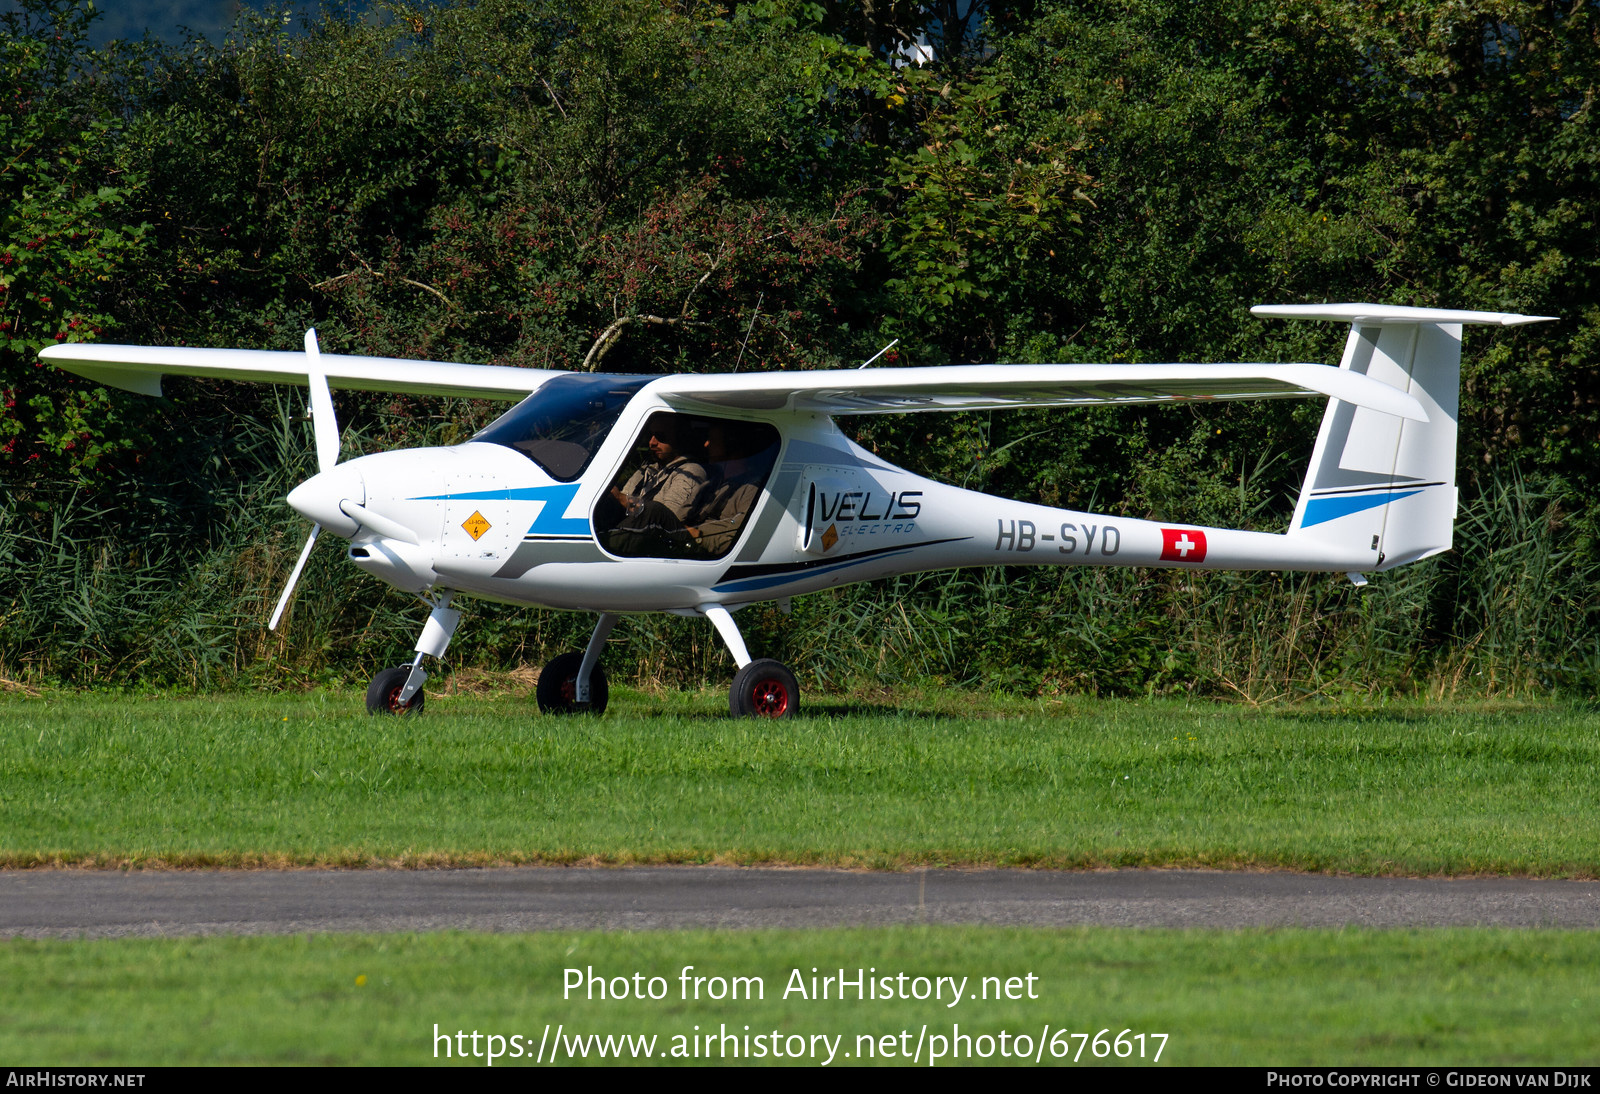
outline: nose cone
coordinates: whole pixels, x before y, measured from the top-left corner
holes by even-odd
[[[348,500],[358,505],[364,505],[366,496],[365,486],[361,474],[349,464],[342,464],[314,476],[292,490],[286,500],[291,507],[303,516],[338,536],[349,538],[355,535],[359,524],[340,509],[340,502]]]

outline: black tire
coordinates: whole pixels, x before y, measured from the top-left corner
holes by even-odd
[[[599,714],[604,712],[608,703],[608,682],[602,666],[597,663],[592,671],[590,681],[590,703],[581,705],[575,701],[577,675],[583,659],[583,653],[572,652],[558,656],[548,663],[541,672],[536,687],[536,698],[541,711],[550,714],[588,713]]]
[[[379,673],[369,684],[366,694],[366,706],[369,714],[377,715],[422,714],[424,707],[424,690],[420,687],[405,706],[399,705],[398,698],[413,667],[407,664],[394,667]]]
[[[730,712],[735,717],[762,717],[778,719],[795,717],[799,708],[799,688],[794,674],[783,663],[770,659],[753,660],[737,673],[730,690]]]

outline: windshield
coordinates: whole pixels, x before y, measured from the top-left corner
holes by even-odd
[[[640,388],[658,377],[613,375],[572,374],[555,377],[470,439],[514,448],[531,459],[557,481],[572,482],[582,474],[630,399]]]

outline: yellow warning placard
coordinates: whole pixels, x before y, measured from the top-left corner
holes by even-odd
[[[822,534],[821,541],[825,552],[829,550],[838,542],[839,536],[834,525],[830,524],[829,528]]]
[[[493,526],[482,516],[481,512],[475,511],[462,525],[463,529],[476,541]]]

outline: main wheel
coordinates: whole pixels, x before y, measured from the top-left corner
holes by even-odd
[[[541,672],[536,687],[536,698],[541,711],[545,713],[562,714],[584,712],[600,714],[605,711],[608,701],[608,684],[604,670],[597,662],[590,675],[590,701],[586,704],[579,704],[576,699],[577,677],[583,658],[583,653],[574,652],[560,655],[547,664]]]
[[[799,691],[796,679],[792,672],[780,662],[770,659],[753,660],[737,673],[730,691],[730,713],[736,717],[754,716],[778,719],[792,717],[797,713],[799,705]]]
[[[369,713],[374,715],[421,714],[424,708],[424,691],[420,687],[403,707],[398,700],[411,671],[412,665],[401,665],[380,672],[369,684],[366,694],[366,706]]]

